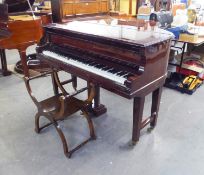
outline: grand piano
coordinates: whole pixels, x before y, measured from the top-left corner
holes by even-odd
[[[5,0],[4,3],[0,4],[0,37],[2,34],[2,37],[6,33],[10,33],[10,35],[7,34],[7,37],[2,38],[0,41],[0,53],[2,65],[2,69],[1,71],[4,76],[9,75],[10,75],[10,73],[7,69],[6,57],[5,53],[5,49],[17,49],[20,55],[22,66],[23,64],[24,70],[23,68],[24,74],[24,75],[28,76],[29,74],[27,63],[26,49],[30,46],[34,44],[39,42],[43,34],[42,25],[42,24],[46,24],[50,22],[51,21],[51,17],[52,16],[47,13],[42,12],[38,12],[32,13],[27,11],[33,4],[35,0]]]
[[[62,70],[72,74],[96,85],[96,87],[101,87],[128,99],[133,99],[133,114],[132,145],[135,145],[139,140],[140,130],[150,123],[150,130],[156,126],[162,89],[164,83],[167,75],[167,68],[170,46],[172,35],[168,32],[158,28],[154,27],[155,22],[147,22],[135,20],[124,20],[119,17],[113,17],[108,14],[103,15],[82,17],[60,20],[60,23],[54,23],[44,27],[45,35],[47,39],[45,43],[37,48],[37,58],[49,64],[52,69],[57,71]],[[145,96],[152,92],[152,100],[151,115],[143,121],[143,111],[145,100]],[[101,106],[99,98],[100,98],[99,88],[94,103],[96,108]],[[121,105],[117,110],[123,110]],[[60,18],[60,14],[55,16]],[[53,13],[58,14],[55,10]],[[51,2],[56,4],[56,1]]]

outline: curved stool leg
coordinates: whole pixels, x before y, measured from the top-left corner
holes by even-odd
[[[71,155],[69,154],[67,142],[65,137],[59,125],[56,121],[53,121],[53,123],[59,135],[62,142],[65,156],[69,157],[70,159]]]
[[[36,133],[40,133],[39,121],[40,117],[39,113],[38,112],[35,116],[35,131]]]
[[[96,138],[95,131],[94,130],[94,126],[92,121],[90,117],[86,111],[82,111],[83,116],[85,117],[87,121],[89,126],[90,134],[91,139],[95,140]]]

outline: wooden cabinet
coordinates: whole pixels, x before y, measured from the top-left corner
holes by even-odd
[[[107,0],[62,0],[62,4],[61,2],[62,7],[62,11],[63,17],[67,16],[67,15],[84,14],[90,14],[97,13],[108,12],[109,10],[109,1]]]

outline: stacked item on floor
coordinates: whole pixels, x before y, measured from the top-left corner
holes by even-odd
[[[177,90],[183,93],[192,94],[203,84],[204,76],[204,66],[203,62],[199,59],[195,58],[187,58],[183,60],[182,68],[179,68],[177,65],[176,72],[172,72],[166,81],[165,86],[166,87]]]

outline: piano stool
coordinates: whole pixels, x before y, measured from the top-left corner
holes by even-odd
[[[38,111],[35,116],[35,129],[36,133],[40,133],[41,130],[51,125],[53,125],[57,131],[59,135],[63,145],[64,154],[69,158],[71,157],[74,152],[91,140],[95,140],[96,139],[93,122],[89,116],[88,111],[89,107],[92,105],[92,101],[95,95],[94,86],[91,89],[88,99],[84,100],[81,100],[75,97],[78,94],[86,90],[90,90],[90,88],[86,87],[79,90],[77,90],[73,93],[72,94],[68,94],[63,87],[59,84],[57,72],[46,72],[48,73],[43,73],[40,75],[33,77],[24,77],[25,84],[28,92],[31,98],[36,106]],[[79,111],[83,112],[81,113],[86,119],[87,120],[90,132],[90,137],[74,148],[70,150],[66,139],[58,123],[59,121],[67,119],[69,116],[77,112]],[[30,81],[34,79],[39,78],[46,75],[51,73],[56,81],[56,83],[62,91],[62,93],[60,93],[41,101],[38,101],[31,90]],[[40,126],[39,121],[41,116],[43,116],[49,120],[50,122],[44,125],[45,126]],[[72,82],[72,78],[71,80],[66,82]]]

